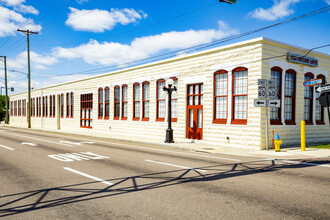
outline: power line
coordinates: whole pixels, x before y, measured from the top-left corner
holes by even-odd
[[[302,15],[297,17],[293,18],[280,22],[260,28],[245,32],[244,33],[238,34],[218,40],[213,41],[209,43],[200,44],[195,46],[189,47],[182,49],[165,53],[157,55],[142,59],[132,61],[118,64],[104,67],[98,68],[82,71],[67,73],[68,75],[73,74],[77,74],[81,73],[84,74],[100,72],[102,69],[102,71],[106,71],[108,69],[118,68],[118,66],[127,66],[133,63],[132,67],[136,63],[146,61],[152,60],[156,58],[161,58],[163,57],[168,58],[172,56],[172,54],[176,54],[180,52],[190,52],[207,48],[226,42],[240,38],[246,36],[262,31],[268,29],[282,25],[295,21],[311,16],[322,13],[324,13],[330,10],[330,6],[328,6]],[[140,64],[141,65],[145,63]]]

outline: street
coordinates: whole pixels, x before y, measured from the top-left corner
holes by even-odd
[[[200,153],[130,142],[124,142],[47,132],[0,127],[0,217],[7,219],[330,219],[330,201],[329,196],[330,166],[321,166],[329,163],[330,158],[314,159],[311,166],[305,163],[309,160],[300,160],[298,164],[280,160],[269,160],[260,158]]]

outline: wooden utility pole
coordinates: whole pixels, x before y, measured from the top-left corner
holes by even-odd
[[[31,128],[31,84],[30,67],[30,56],[29,39],[29,35],[34,34],[38,34],[38,32],[33,32],[29,30],[23,30],[17,29],[17,31],[21,32],[25,34],[26,34],[27,38],[27,48],[28,66],[28,99],[27,103],[28,103],[27,109],[28,127],[29,128]]]
[[[5,78],[5,106],[6,110],[5,117],[5,124],[8,124],[8,117],[9,119],[8,112],[8,94],[7,79],[7,71],[6,60],[6,56],[0,56],[0,57],[4,58],[4,62]]]

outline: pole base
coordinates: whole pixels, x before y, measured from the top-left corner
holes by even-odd
[[[168,128],[166,131],[166,138],[164,142],[167,143],[174,143],[173,136],[173,130]]]

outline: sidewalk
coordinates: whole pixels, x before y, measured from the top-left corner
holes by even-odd
[[[275,152],[274,149],[264,150],[259,150],[243,149],[231,147],[227,147],[215,146],[209,144],[195,143],[173,143],[169,144],[163,143],[158,143],[158,145],[188,150],[192,151],[209,153],[214,154],[223,154],[239,156],[254,157],[258,157],[270,159],[306,159],[321,158],[330,157],[330,149],[324,149],[308,148],[306,147],[305,151],[301,151],[300,146],[294,146],[282,148],[280,152]]]

